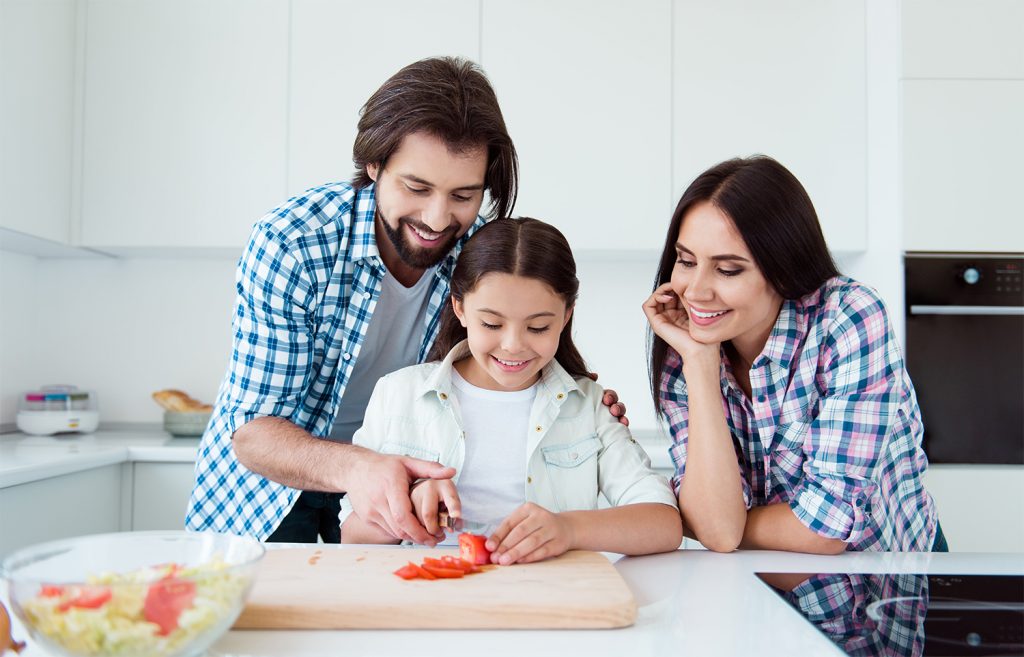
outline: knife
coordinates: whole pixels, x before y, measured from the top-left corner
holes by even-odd
[[[489,536],[498,526],[501,522],[482,522],[449,515],[448,511],[442,508],[439,512],[438,517],[438,521],[440,526],[444,527],[446,531],[453,532],[466,532],[485,536]]]

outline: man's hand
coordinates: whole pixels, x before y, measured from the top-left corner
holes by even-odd
[[[404,456],[383,455],[366,450],[353,467],[346,491],[356,514],[366,522],[377,525],[396,538],[430,546],[436,545],[437,541],[413,515],[410,494],[410,484],[419,479],[450,479],[455,473],[454,468],[445,467],[440,464]]]
[[[606,389],[602,399],[602,403],[609,408],[609,412],[615,417],[625,426],[629,426],[629,421],[626,415],[626,407],[624,403],[619,402],[617,393],[611,389]],[[587,376],[596,382],[599,374],[591,372]]]

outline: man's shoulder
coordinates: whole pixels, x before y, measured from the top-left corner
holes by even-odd
[[[350,230],[356,207],[359,191],[348,182],[334,182],[307,189],[302,193],[290,198],[263,216],[257,224],[258,231],[268,234],[285,243],[293,243],[314,234],[328,234],[342,236]]]

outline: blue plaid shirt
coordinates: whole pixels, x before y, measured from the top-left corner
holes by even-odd
[[[835,277],[804,298],[785,301],[765,346],[750,368],[751,398],[747,397],[736,380],[723,349],[720,377],[724,414],[735,445],[746,508],[787,502],[802,523],[822,537],[844,540],[850,550],[931,551],[936,532],[935,504],[920,480],[928,464],[922,448],[923,427],[914,389],[904,366],[883,302],[873,290],[846,277]],[[677,493],[686,470],[688,438],[688,400],[680,355],[670,348],[662,373],[659,393],[673,444],[669,450],[676,472],[673,482]]]
[[[238,462],[232,447],[233,432],[254,418],[269,416],[284,418],[317,437],[328,436],[367,330],[387,272],[374,240],[375,186],[357,190],[347,183],[334,183],[311,189],[289,200],[262,218],[255,226],[236,270],[237,304],[233,322],[234,334],[232,357],[218,394],[213,416],[199,446],[195,483],[185,521],[186,529],[248,534],[263,540],[272,533],[290,509],[299,492],[251,472]],[[485,221],[480,217],[435,270],[418,359],[423,362],[439,328],[440,312],[447,299],[451,274],[462,245]]]

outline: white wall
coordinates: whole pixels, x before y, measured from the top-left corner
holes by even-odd
[[[38,338],[38,312],[41,307],[49,306],[56,292],[40,286],[37,281],[38,261],[32,256],[0,251],[0,426],[13,425],[19,396],[34,375],[35,368],[44,360],[45,344]]]

